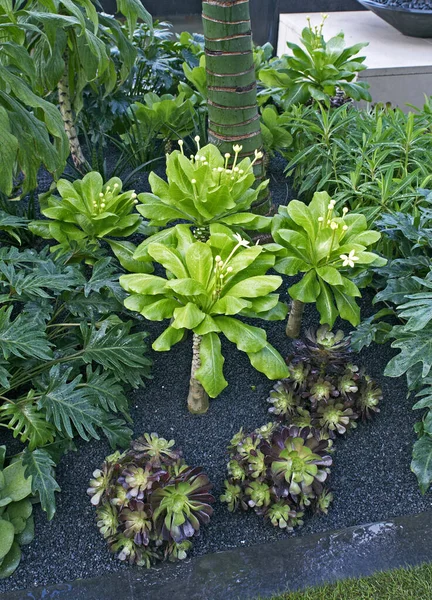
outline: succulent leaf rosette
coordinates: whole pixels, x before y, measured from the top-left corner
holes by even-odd
[[[102,177],[98,172],[89,172],[81,180],[77,180],[72,183],[64,179],[59,180],[56,185],[59,196],[50,193],[41,197],[41,212],[48,220],[32,221],[29,227],[35,234],[47,239],[56,239],[59,245],[52,247],[52,251],[59,250],[64,253],[70,252],[71,247],[77,247],[83,252],[99,247],[101,238],[126,238],[134,233],[142,222],[140,215],[136,212],[137,194],[133,191],[122,191],[122,181],[116,176],[104,184]],[[112,239],[112,248],[116,255],[122,250],[124,255],[125,249]]]
[[[303,429],[293,426],[287,427],[281,424],[270,423],[266,426],[258,429],[249,434],[239,433],[231,441],[229,448],[230,459],[228,471],[230,475],[225,482],[225,489],[220,501],[227,503],[229,511],[234,511],[240,508],[244,510],[252,509],[275,526],[291,531],[294,527],[302,525],[304,512],[308,507],[316,511],[326,510],[330,502],[331,495],[323,485],[327,478],[332,461],[329,451],[332,443],[327,439],[322,439],[318,431],[312,427]],[[236,463],[236,470],[232,469],[232,463]],[[320,501],[322,496],[328,499]]]
[[[111,549],[120,560],[149,567],[157,560],[180,560],[186,558],[187,552],[192,546],[191,539],[199,534],[201,525],[207,524],[213,512],[211,505],[215,500],[210,492],[212,487],[207,476],[200,467],[194,468],[188,466],[181,457],[181,453],[173,448],[174,440],[168,441],[154,434],[146,434],[132,443],[129,450],[121,454],[117,452],[106,459],[101,469],[95,471],[87,491],[91,498],[91,503],[97,507],[97,526]]]
[[[313,427],[321,431],[321,437],[335,439],[337,435],[345,435],[349,429],[356,427],[358,418],[368,419],[380,410],[378,405],[382,397],[382,392],[378,385],[357,366],[350,362],[351,356],[350,338],[341,331],[331,332],[327,326],[321,326],[316,332],[308,331],[304,339],[294,341],[293,352],[288,359],[289,376],[275,384],[267,400],[271,405],[268,412],[279,421],[305,429]]]
[[[244,228],[251,230],[270,230],[271,218],[255,215],[249,210],[268,185],[268,179],[254,188],[255,176],[253,170],[254,163],[263,157],[258,151],[252,161],[248,158],[238,161],[238,156],[242,149],[238,144],[233,147],[233,155],[229,153],[222,154],[216,146],[210,144],[200,148],[199,136],[196,136],[197,152],[189,157],[185,156],[183,141],[179,140],[180,150],[176,150],[167,156],[167,182],[154,173],[149,174],[149,182],[153,193],[139,193],[137,209],[149,222],[149,226],[166,227],[176,221],[183,220],[192,226],[197,237],[204,240],[208,237],[208,226],[213,223],[220,223],[230,227],[234,232],[239,233],[244,237]],[[149,244],[155,241],[167,241],[173,234],[172,228],[168,228],[145,240],[136,250],[135,258],[147,258]]]
[[[154,242],[148,246],[148,251],[153,260],[165,267],[167,278],[146,274],[135,274],[125,275],[120,278],[120,284],[130,295],[124,302],[128,309],[139,312],[147,319],[156,321],[171,320],[167,328],[153,343],[152,348],[157,351],[168,351],[175,344],[183,340],[187,331],[193,331],[193,356],[188,404],[190,412],[203,413],[208,409],[208,396],[216,398],[227,385],[223,372],[224,359],[221,350],[221,333],[241,351],[247,354],[253,367],[273,380],[288,375],[287,367],[281,356],[269,343],[264,329],[244,323],[237,316],[244,316],[267,320],[280,320],[286,316],[286,306],[279,301],[279,295],[274,293],[280,286],[283,280],[278,276],[265,274],[275,264],[275,256],[267,246],[250,246],[249,242],[223,225],[214,224],[210,226],[210,236],[206,243],[196,240],[187,225],[175,226],[176,247]]]
[[[289,288],[288,292],[293,301],[287,328],[287,335],[294,338],[299,336],[304,303],[315,303],[320,315],[320,323],[332,327],[338,315],[355,326],[360,323],[360,310],[355,299],[362,296],[353,279],[369,268],[383,266],[387,261],[375,253],[368,251],[368,247],[376,243],[382,237],[379,232],[368,229],[366,218],[361,214],[349,213],[345,207],[340,215],[336,209],[335,203],[326,192],[316,192],[309,206],[297,200],[291,201],[287,207],[279,207],[279,214],[274,217],[272,225],[272,234],[275,241],[285,249],[285,253],[278,256],[275,268],[278,272],[291,276],[303,274],[301,280]]]

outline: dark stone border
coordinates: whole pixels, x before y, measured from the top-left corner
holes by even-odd
[[[432,512],[426,512],[417,515],[305,537],[292,537],[280,542],[243,548],[202,556],[188,561],[144,571],[135,568],[119,574],[28,590],[11,592],[0,596],[1,600],[130,600],[166,600],[170,598],[177,600],[252,600],[260,595],[264,600],[276,594],[351,577],[366,576],[378,571],[389,570],[404,566],[412,566],[432,561]]]

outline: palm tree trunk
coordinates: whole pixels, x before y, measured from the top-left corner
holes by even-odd
[[[256,78],[253,57],[249,4],[249,0],[203,0],[203,24],[204,28],[208,95],[209,129],[208,133],[209,141],[219,147],[222,153],[231,152],[234,144],[239,144],[243,147],[240,157],[254,157],[255,151],[263,151],[262,141],[256,91]],[[259,199],[254,207],[254,211],[259,213],[268,212],[270,206],[269,195],[267,191],[264,197]],[[253,165],[258,185],[265,177],[264,162],[261,158]]]
[[[286,335],[291,338],[298,338],[300,334],[301,326],[302,322],[302,318],[305,306],[303,302],[296,300],[292,300],[286,328]]]
[[[189,411],[193,414],[203,414],[207,412],[209,407],[209,397],[201,384],[195,377],[195,373],[201,367],[200,352],[201,338],[198,334],[193,334],[193,352],[190,383],[189,392],[187,403]]]
[[[70,150],[73,162],[75,166],[79,171],[84,172],[87,163],[80,145],[76,129],[74,124],[68,77],[68,62],[65,58],[65,66],[64,73],[57,85],[58,90],[59,104],[60,112],[63,120],[64,126],[69,142]]]

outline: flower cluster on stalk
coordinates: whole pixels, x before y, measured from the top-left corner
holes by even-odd
[[[223,165],[215,166],[210,157],[204,155],[201,151],[200,140],[198,135],[194,139],[197,145],[197,150],[196,154],[191,154],[188,159],[193,170],[197,172],[197,176],[192,178],[191,182],[195,199],[199,197],[199,182],[198,178],[206,181],[206,185],[208,185],[208,177],[198,177],[204,167],[211,175],[211,180],[216,187],[226,185],[231,193],[237,182],[252,172],[255,163],[263,158],[263,153],[255,149],[253,161],[246,159],[246,165],[244,161],[239,164],[239,157],[244,147],[238,144],[233,145],[233,155],[228,152],[223,155],[224,161]],[[178,141],[181,154],[185,157],[183,140]],[[230,164],[231,157],[233,159]],[[205,175],[209,174],[206,171]]]
[[[207,476],[201,468],[191,468],[184,462],[179,451],[174,449],[174,440],[168,441],[153,434],[146,434],[131,444],[130,450],[121,454],[117,452],[107,458],[101,468],[94,471],[88,492],[91,497],[91,502],[97,509],[97,526],[111,549],[120,560],[149,567],[154,561],[168,559],[173,560],[184,559],[192,546],[192,538],[200,533],[200,525],[208,523],[213,511],[211,504],[215,501],[210,492],[212,487]]]

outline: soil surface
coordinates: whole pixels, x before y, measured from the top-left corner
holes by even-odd
[[[415,437],[413,426],[418,416],[412,410],[413,400],[407,398],[405,380],[384,378],[382,374],[386,364],[394,352],[389,346],[374,346],[363,351],[357,361],[382,385],[384,398],[381,404],[381,412],[371,423],[361,424],[344,439],[337,440],[333,466],[329,482],[335,498],[327,516],[307,516],[304,527],[291,534],[274,528],[252,512],[232,514],[218,501],[210,524],[195,541],[192,556],[283,539],[290,535],[301,536],[426,511],[432,507],[432,496],[420,494],[415,476],[410,471],[411,450]],[[207,416],[191,416],[186,407],[191,355],[191,342],[190,338],[167,354],[150,351],[153,361],[153,377],[146,386],[130,395],[136,437],[145,432],[155,432],[169,439],[174,438],[189,464],[204,467],[214,485],[214,493],[217,499],[222,492],[227,460],[226,446],[233,435],[241,428],[251,430],[270,421],[266,399],[273,384],[252,368],[247,358],[228,342],[222,344],[225,361],[224,371],[229,385],[219,398],[212,400]],[[52,522],[48,522],[40,509],[36,506],[36,538],[30,546],[24,547],[21,565],[12,577],[0,582],[0,592],[84,578],[94,577],[128,568],[112,556],[96,527],[94,510],[85,491],[93,470],[99,467],[106,455],[112,453],[107,442],[89,442],[77,442],[78,451],[64,457],[57,469],[57,479],[63,491],[57,497],[57,514]],[[290,198],[289,186],[283,172],[284,163],[278,158],[270,164],[271,188],[275,202],[285,204]],[[289,353],[290,343],[284,334],[284,322],[263,323],[266,328],[269,340],[284,356]],[[304,327],[318,326],[318,315],[313,305],[306,305]],[[166,325],[159,323],[146,323],[145,328],[149,333],[149,346]],[[363,317],[372,313],[371,295],[365,292],[362,310]],[[134,186],[137,191],[144,191],[147,176],[143,176],[139,185]],[[283,295],[285,299],[287,285],[283,284]],[[348,332],[349,326],[339,323]]]

